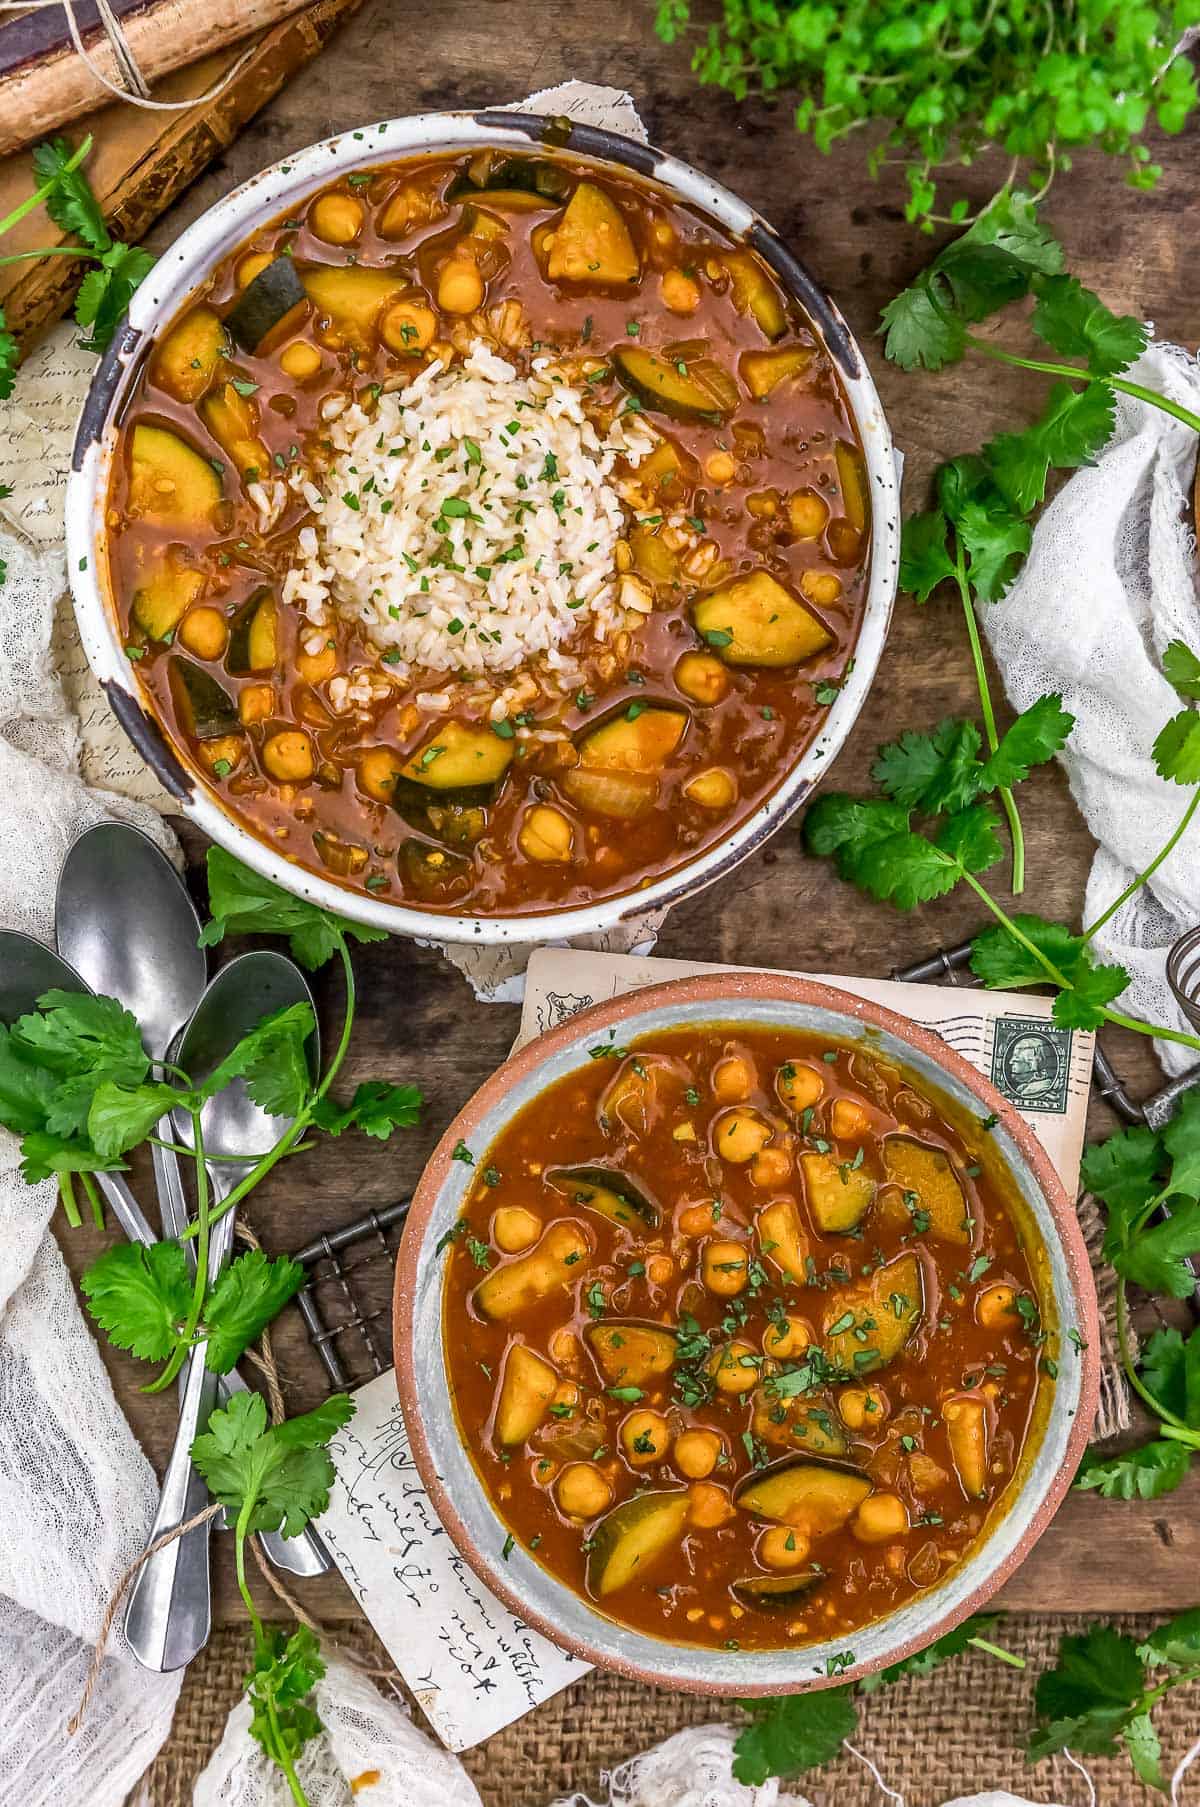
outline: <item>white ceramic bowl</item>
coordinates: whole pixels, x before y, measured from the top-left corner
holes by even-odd
[[[651,146],[596,128],[514,111],[417,115],[344,133],[292,155],[230,192],[198,219],[160,260],[134,296],[127,318],[100,362],[80,418],[66,500],[68,567],[79,630],[88,659],[119,720],[181,810],[212,839],[281,887],[354,919],[403,935],[478,944],[559,939],[609,929],[625,917],[671,906],[734,868],[804,802],[848,736],[872,682],[887,633],[897,581],[900,534],[899,494],[890,432],[864,358],[833,302],[766,223],[725,187]],[[548,154],[585,157],[648,178],[756,249],[805,310],[837,368],[865,454],[872,513],[869,583],[853,666],[814,741],[777,787],[725,840],[643,888],[582,907],[505,918],[456,916],[373,899],[285,859],[230,815],[196,771],[184,765],[149,709],[122,644],[107,583],[105,511],[118,424],[149,345],[221,258],[261,224],[297,207],[334,175],[407,157],[495,146],[527,149],[532,142]]]

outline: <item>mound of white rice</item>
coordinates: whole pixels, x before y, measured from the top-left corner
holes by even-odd
[[[360,623],[398,678],[417,670],[474,676],[509,673],[536,658],[547,668],[574,668],[563,648],[585,621],[594,640],[609,638],[625,619],[616,597],[614,550],[626,524],[612,474],[619,453],[635,465],[654,445],[653,435],[633,410],[618,416],[603,440],[584,410],[585,391],[567,381],[547,357],[536,359],[527,377],[479,342],[458,367],[433,362],[402,392],[381,395],[372,412],[352,403],[328,426],[332,452],[314,480],[303,487],[317,520],[300,531],[298,560],[285,578],[284,599],[301,607],[317,628],[331,609]]]

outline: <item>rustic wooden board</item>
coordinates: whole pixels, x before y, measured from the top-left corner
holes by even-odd
[[[447,0],[435,11],[413,0],[372,0],[314,65],[288,86],[154,228],[147,242],[159,250],[209,203],[264,164],[333,131],[409,111],[500,103],[572,76],[629,87],[655,140],[728,182],[774,221],[829,285],[868,348],[881,305],[927,260],[931,245],[903,221],[899,178],[870,185],[857,142],[825,160],[791,132],[786,107],[773,112],[695,88],[684,51],[653,40],[648,0],[594,0],[583,15],[573,0]],[[430,1101],[425,1124],[388,1147],[350,1139],[305,1157],[256,1196],[251,1219],[271,1249],[288,1249],[403,1194],[454,1112],[502,1059],[516,1031],[516,1008],[475,1005],[463,982],[436,953],[395,941],[357,955],[363,1004],[346,1083],[372,1075],[419,1080]],[[906,917],[862,899],[801,853],[795,828],[786,828],[733,879],[678,909],[659,942],[663,955],[876,975],[965,937],[979,925],[970,900],[950,898]],[[1055,190],[1049,212],[1067,247],[1071,268],[1119,307],[1154,319],[1160,332],[1193,343],[1200,333],[1189,231],[1197,131],[1154,147],[1167,173],[1152,196],[1125,189],[1117,165],[1084,157]],[[1166,1500],[1137,1506],[1073,1496],[1002,1599],[1017,1610],[1164,1610],[1193,1602],[1200,1549],[1200,1480]],[[955,609],[940,601],[922,610],[902,599],[874,691],[836,773],[839,786],[862,786],[876,745],[896,732],[976,707],[966,644]],[[1039,383],[991,365],[909,377],[871,358],[897,441],[907,457],[906,498],[917,504],[937,459],[972,447],[1037,403]],[[1078,910],[1092,845],[1058,772],[1040,777],[1024,809],[1029,855],[1028,907],[1070,917]],[[161,1461],[175,1422],[171,1400],[138,1396],[133,1365],[112,1357],[112,1375],[152,1458]],[[291,1312],[277,1339],[289,1398],[302,1409],[320,1397],[322,1372]],[[1106,1044],[1133,1091],[1146,1093],[1160,1080],[1148,1047],[1128,1035]],[[328,1619],[353,1609],[339,1580],[310,1585],[305,1598]],[[221,1552],[220,1612],[236,1614],[228,1551]],[[970,173],[970,191],[986,197],[1003,172],[981,166]],[[74,1267],[93,1253],[85,1233],[70,1246]],[[323,1015],[336,1003],[332,980],[319,986]],[[1103,1109],[1096,1110],[1096,1134],[1113,1127]]]

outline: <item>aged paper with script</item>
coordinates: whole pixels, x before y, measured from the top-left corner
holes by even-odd
[[[78,348],[75,327],[63,322],[38,346],[19,370],[13,395],[0,410],[0,486],[11,487],[12,495],[0,503],[0,521],[25,540],[30,550],[44,558],[62,560],[64,501],[77,417],[96,366],[95,356]],[[85,783],[173,814],[175,807],[113,716],[89,668],[78,634],[64,571],[51,641],[51,658],[82,732],[81,769]]]
[[[588,1667],[524,1625],[482,1585],[442,1529],[413,1461],[392,1374],[390,1370],[355,1392],[355,1415],[330,1446],[337,1472],[329,1508],[320,1521],[321,1533],[340,1570],[442,1743],[455,1752],[476,1745],[588,1671]]]

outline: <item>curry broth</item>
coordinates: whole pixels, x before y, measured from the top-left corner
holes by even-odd
[[[582,904],[647,884],[723,839],[774,789],[816,734],[851,661],[864,607],[870,522],[863,461],[838,375],[803,314],[754,255],[649,184],[568,160],[504,159],[504,170],[558,170],[559,194],[474,188],[489,167],[461,154],[350,175],[257,232],[224,259],[146,355],[123,417],[109,500],[109,579],[128,654],[168,736],[237,818],[285,857],[380,898],[458,914],[511,915]],[[403,780],[391,795],[370,779],[372,754],[420,769],[441,718],[413,700],[439,686],[452,692],[452,718],[487,728],[486,707],[436,673],[395,682],[359,624],[338,618],[317,654],[304,652],[308,623],[278,592],[311,510],[293,489],[279,517],[268,522],[246,494],[252,481],[320,471],[330,397],[355,397],[369,409],[441,354],[453,362],[471,335],[501,333],[508,303],[519,304],[530,340],[499,349],[521,366],[537,349],[588,366],[588,401],[600,421],[635,407],[670,449],[668,466],[647,479],[646,506],[627,509],[626,557],[653,591],[653,610],[598,652],[579,631],[588,677],[568,696],[541,690],[501,731],[511,738],[509,768],[487,794],[429,800]],[[249,336],[271,317],[270,283],[282,284],[281,301],[328,272],[395,280],[395,296],[435,319],[431,343],[387,344],[388,294],[370,322],[304,295],[248,350],[229,326],[258,283],[269,288]],[[633,281],[548,280],[546,244],[582,178],[616,207],[637,255]],[[653,709],[683,717],[682,738],[664,754],[620,753],[637,786],[624,813],[582,801],[571,777],[595,728]],[[737,579],[764,572],[808,618],[810,655],[786,664],[734,663],[723,599]],[[618,373],[616,361],[651,353],[664,382],[713,362],[737,393],[722,415],[686,418]],[[440,305],[446,271],[466,242],[484,286],[470,315]],[[382,686],[367,706],[346,706],[335,684],[367,667]],[[155,495],[174,503],[194,480],[200,492],[194,521],[156,519]],[[331,201],[359,223],[346,243],[333,244],[316,229]],[[529,828],[539,804],[566,825],[569,854]],[[247,657],[248,628],[263,597],[264,653]],[[499,237],[477,240],[481,217]]]
[[[1043,1319],[1038,1280],[984,1123],[937,1110],[898,1067],[808,1034],[723,1024],[644,1037],[629,1050],[602,1042],[589,1066],[567,1075],[527,1106],[486,1151],[458,1150],[477,1176],[445,1251],[444,1356],[461,1434],[513,1542],[619,1622],[673,1641],[727,1648],[777,1648],[848,1636],[929,1587],[972,1550],[1022,1474],[1043,1420],[1059,1337]]]

